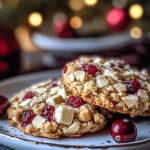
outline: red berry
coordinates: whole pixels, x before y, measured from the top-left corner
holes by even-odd
[[[86,72],[86,73],[90,75],[95,76],[95,75],[98,70],[98,69],[95,65],[91,64],[87,65],[89,64],[83,64],[82,66],[82,70]]]
[[[63,70],[63,73],[66,73],[68,68],[67,67],[66,65]]]
[[[135,140],[137,136],[137,129],[136,127],[132,122],[127,119],[122,119],[124,120],[119,120],[114,122],[111,127],[111,135],[114,140],[118,143],[132,142],[135,141]]]
[[[0,116],[1,116],[5,114],[7,109],[10,105],[10,104],[8,100],[5,96],[0,95]]]
[[[36,95],[32,92],[27,92],[23,98],[23,101],[27,99],[30,99],[34,97]]]
[[[58,80],[57,79],[53,79],[50,83],[50,87],[54,87],[58,86],[57,82]]]
[[[21,124],[22,127],[28,126],[27,125],[32,123],[32,121],[35,116],[32,110],[27,110],[23,112],[22,112],[20,120]]]
[[[135,78],[136,79],[125,81],[124,83],[126,86],[128,95],[129,94],[133,94],[137,92],[140,88],[141,86],[138,80]]]
[[[54,114],[54,106],[50,106],[46,107],[43,111],[43,112],[42,116],[50,121],[54,121],[53,112]]]
[[[118,102],[116,100],[112,99],[109,100],[113,103],[114,106],[118,104]]]
[[[67,103],[69,105],[75,108],[77,108],[85,104],[87,102],[83,101],[83,99],[78,97],[72,96],[71,96]]]

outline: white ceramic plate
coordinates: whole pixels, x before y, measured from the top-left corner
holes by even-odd
[[[70,54],[71,53],[79,53],[84,52],[89,53],[94,51],[95,52],[111,49],[118,48],[118,47],[128,45],[126,44],[137,42],[137,40],[136,40],[131,37],[129,32],[125,32],[114,35],[110,35],[101,37],[89,38],[68,38],[70,39],[52,37],[47,35],[42,34],[37,32],[32,35],[32,39],[33,43],[39,47],[39,48],[43,49],[52,53],[67,52]],[[139,40],[143,39],[141,38],[142,39],[137,39]],[[60,54],[63,55],[63,53]],[[66,56],[66,53],[65,54]]]
[[[134,148],[138,149],[142,147],[144,147],[144,149],[148,148],[150,140],[150,120],[145,120],[140,122],[136,124],[138,131],[138,136],[136,141],[135,142],[120,144],[115,143],[112,139],[109,132],[109,129],[107,128],[97,133],[91,134],[87,134],[79,138],[72,138],[50,139],[26,135],[21,132],[16,128],[9,125],[6,118],[5,117],[0,119],[0,144],[1,144],[17,149],[36,149],[36,150],[40,149],[45,150],[50,149],[48,150],[64,149],[68,148],[69,150],[76,149],[98,149],[102,148],[115,149],[126,149],[127,146],[129,150]],[[61,76],[61,74],[59,70],[55,70],[55,71],[39,73],[23,76],[18,77],[7,80],[0,83],[0,94],[10,97],[14,94],[34,83],[49,79],[50,78],[56,78]]]

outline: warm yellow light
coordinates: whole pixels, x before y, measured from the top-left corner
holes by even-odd
[[[18,40],[21,47],[21,49],[23,49],[25,51],[31,51],[29,52],[37,50],[37,47],[32,43],[30,34],[28,29],[24,26],[20,26],[16,28],[15,31],[15,35]]]
[[[97,0],[84,0],[85,4],[89,6],[93,6],[99,1]]]
[[[75,29],[77,29],[81,27],[83,23],[81,18],[79,16],[75,16],[71,18],[70,23],[71,27]]]
[[[130,32],[131,37],[135,39],[137,39],[141,37],[143,33],[141,29],[142,28],[137,27],[133,27]]]
[[[137,4],[132,5],[129,9],[129,12],[130,16],[134,19],[138,19],[142,17],[143,13],[143,9],[141,5]]]
[[[80,11],[84,6],[84,1],[82,0],[69,0],[69,7],[75,11]]]
[[[41,25],[43,21],[43,18],[41,14],[37,12],[34,12],[30,14],[28,20],[31,25],[35,27],[37,27]]]

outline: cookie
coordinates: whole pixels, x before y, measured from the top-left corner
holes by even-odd
[[[35,136],[39,136],[51,138],[58,138],[61,136],[76,137],[80,136],[85,133],[91,132],[95,132],[102,129],[106,126],[107,122],[104,116],[99,112],[95,106],[85,102],[80,97],[76,97],[71,94],[68,89],[63,86],[60,80],[54,79],[49,79],[51,80],[34,85],[27,89],[14,96],[11,100],[11,107],[7,110],[8,116],[8,120],[10,124],[17,127],[23,132],[27,134]]]
[[[128,64],[121,60],[115,59],[106,59],[98,57],[81,57],[71,62],[66,65],[63,71],[63,84],[66,85],[69,90],[76,96],[82,97],[87,102],[107,109],[114,112],[118,112],[124,114],[128,114],[132,117],[140,115],[141,116],[150,116],[150,79],[146,72],[142,71],[142,72],[132,67]]]

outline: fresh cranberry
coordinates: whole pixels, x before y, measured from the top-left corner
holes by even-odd
[[[25,99],[30,99],[34,97],[36,95],[32,92],[27,92],[23,98],[23,101],[27,100]]]
[[[133,94],[137,92],[140,88],[141,86],[138,80],[135,78],[136,79],[125,81],[124,83],[126,86],[128,95],[129,94]]]
[[[7,109],[10,105],[10,104],[8,100],[5,96],[0,95],[0,116],[1,116],[5,114]]]
[[[54,121],[53,112],[54,114],[54,106],[50,106],[46,107],[43,111],[43,112],[42,116],[50,121]]]
[[[95,65],[91,64],[87,65],[89,64],[83,64],[82,66],[82,70],[86,72],[86,73],[90,75],[95,76],[95,75],[98,70],[98,69]]]
[[[21,126],[23,127],[27,126],[27,125],[32,123],[32,121],[35,116],[32,110],[27,110],[23,112],[22,112],[20,120],[21,122]]]
[[[67,67],[66,65],[63,70],[63,73],[66,73],[68,68]]]
[[[85,104],[87,102],[83,101],[83,99],[78,97],[72,96],[71,96],[67,103],[69,105],[75,108],[77,108]]]
[[[51,88],[52,87],[54,87],[58,86],[57,82],[58,80],[57,79],[53,79],[50,83]]]
[[[111,135],[114,140],[118,143],[132,142],[135,141],[135,140],[137,136],[137,129],[136,127],[132,122],[127,119],[122,119],[124,120],[119,120],[114,122],[111,127]]]

